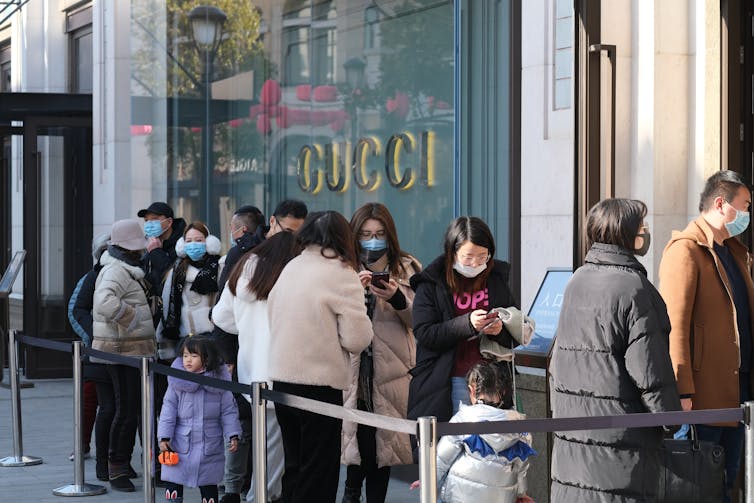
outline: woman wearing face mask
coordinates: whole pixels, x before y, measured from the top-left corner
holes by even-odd
[[[444,254],[437,258],[422,272],[411,278],[411,285],[416,293],[413,306],[413,328],[417,343],[416,367],[411,370],[412,379],[409,392],[408,418],[415,419],[421,416],[436,416],[439,421],[448,421],[459,408],[459,403],[470,404],[465,378],[468,371],[483,358],[479,350],[478,333],[487,334],[506,347],[512,347],[512,338],[499,319],[488,319],[487,314],[492,308],[516,306],[516,301],[509,285],[510,264],[494,259],[495,247],[494,239],[488,226],[480,218],[464,216],[452,221],[445,234]]]
[[[588,214],[586,228],[588,240],[591,244],[583,265],[574,273],[565,290],[550,367],[550,388],[553,417],[600,416],[680,410],[680,403],[669,352],[670,323],[663,299],[647,277],[646,270],[634,256],[646,254],[651,236],[644,221],[648,209],[642,201],[623,199],[607,199],[594,206]],[[553,445],[551,501],[564,502],[600,501],[656,501],[657,477],[661,470],[660,449],[663,436],[662,427],[555,432]]]
[[[163,315],[157,330],[158,358],[162,360],[171,360],[176,357],[176,348],[183,337],[212,331],[213,326],[209,318],[210,309],[214,306],[219,289],[218,284],[218,263],[221,246],[219,239],[212,235],[204,223],[196,221],[188,225],[183,236],[176,244],[176,253],[178,257],[172,269],[168,272],[162,289]]]
[[[400,418],[406,417],[410,368],[414,367],[416,350],[412,329],[411,313],[414,294],[409,285],[409,278],[421,270],[421,264],[412,256],[401,250],[394,221],[387,208],[379,203],[368,203],[358,209],[353,215],[350,223],[360,257],[359,277],[364,288],[367,313],[372,321],[374,337],[370,346],[359,355],[352,355],[351,362],[352,371],[351,384],[344,394],[344,406]],[[359,502],[361,497],[362,485],[366,479],[366,503],[384,502],[392,465],[412,463],[410,440],[408,435],[345,421],[343,425],[342,462],[348,466],[343,503]],[[388,273],[389,279],[383,282],[373,273]]]

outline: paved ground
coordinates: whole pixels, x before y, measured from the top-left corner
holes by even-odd
[[[141,477],[134,480],[137,492],[129,493],[109,492],[103,495],[87,497],[60,497],[52,494],[53,489],[74,483],[73,463],[67,460],[73,445],[73,410],[72,383],[70,379],[34,381],[34,388],[21,389],[23,441],[23,454],[43,458],[43,464],[29,467],[0,467],[0,500],[4,502],[56,502],[75,501],[102,502],[144,502]],[[13,444],[11,428],[11,398],[9,389],[0,386],[0,458],[13,455]],[[393,478],[386,501],[398,503],[419,501],[418,491],[408,491],[408,483]],[[85,482],[110,486],[97,480],[94,474],[95,464],[94,459],[85,460]],[[201,501],[198,490],[187,490],[185,496],[186,503]],[[132,465],[141,473],[140,459],[141,448],[136,446]],[[336,501],[340,501],[346,469],[341,468],[341,490]],[[158,487],[156,501],[163,501]],[[8,383],[7,370],[3,385]]]

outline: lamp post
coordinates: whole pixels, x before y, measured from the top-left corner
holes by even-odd
[[[358,112],[358,104],[360,97],[359,93],[363,92],[365,85],[365,73],[366,63],[361,57],[352,57],[346,61],[343,65],[345,72],[346,81],[351,93],[351,104],[350,108],[351,116],[351,122],[350,126],[351,132],[350,167],[352,170],[356,160],[356,150],[359,137]],[[356,207],[356,197],[355,190],[351,190],[351,212],[355,211]]]
[[[212,6],[197,6],[189,12],[188,17],[191,24],[191,34],[202,63],[202,73],[201,77],[203,100],[203,123],[201,141],[201,167],[203,171],[203,186],[201,190],[205,221],[210,223],[212,191],[212,182],[214,163],[210,114],[211,94],[211,80],[214,72],[213,65],[217,49],[222,39],[223,26],[227,18],[226,14],[219,8]]]

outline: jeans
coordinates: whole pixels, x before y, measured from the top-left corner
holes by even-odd
[[[725,461],[726,483],[725,494],[723,500],[724,503],[730,503],[731,499],[731,491],[736,481],[740,465],[741,457],[743,450],[745,431],[743,424],[739,424],[735,427],[729,427],[702,425],[696,425],[699,439],[703,441],[711,441],[723,447],[725,451]],[[742,403],[751,400],[750,379],[750,373],[740,373],[739,378],[740,402]]]
[[[391,468],[387,466],[379,468],[377,464],[376,437],[376,428],[370,426],[359,424],[357,428],[357,441],[361,458],[361,465],[347,465],[347,472],[346,487],[356,489],[361,493],[362,483],[366,478],[366,503],[384,503],[389,483]]]
[[[459,409],[459,402],[465,405],[470,405],[470,400],[468,388],[465,377],[451,377],[451,397],[453,408],[453,414],[457,413]]]
[[[239,439],[238,448],[234,453],[228,452],[225,453],[225,464],[224,477],[225,493],[240,494],[242,491],[246,475],[250,468],[248,461],[251,444],[251,418],[239,419],[242,429],[242,433]]]

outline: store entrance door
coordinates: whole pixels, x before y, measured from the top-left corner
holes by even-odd
[[[78,279],[92,264],[90,246],[92,235],[92,127],[91,118],[37,117],[27,117],[24,123],[23,162],[24,169],[23,238],[27,254],[24,277],[24,334],[53,340],[70,341],[73,335],[67,320],[67,303]],[[70,375],[71,360],[68,355],[39,348],[28,348],[26,352],[26,376],[30,378],[54,378]]]

